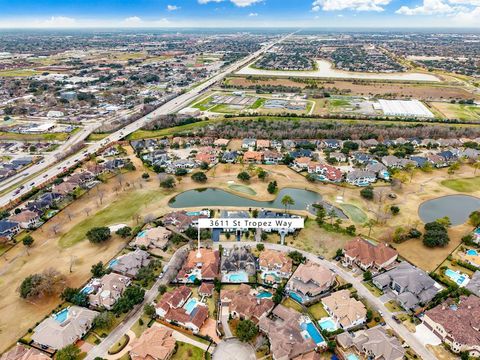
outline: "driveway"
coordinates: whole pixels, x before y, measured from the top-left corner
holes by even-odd
[[[425,347],[428,344],[435,346],[441,344],[441,339],[440,339],[429,329],[423,324],[421,324],[416,326],[416,331],[414,335]]]
[[[225,338],[231,338],[234,336],[233,335],[230,328],[228,323],[229,317],[229,311],[228,307],[223,306],[221,310],[221,321],[225,335]]]
[[[316,255],[288,246],[278,244],[264,243],[265,248],[285,252],[298,251],[304,255],[309,260],[315,263],[325,266],[339,275],[345,280],[353,285],[360,296],[367,300],[370,305],[371,306],[378,311],[387,314],[384,318],[385,323],[396,332],[423,360],[436,360],[436,358],[429,350],[424,347],[423,343],[416,338],[406,327],[401,324],[396,323],[391,317],[388,309],[384,305],[380,299],[374,296],[363,284],[360,278],[356,278],[336,264],[327,260],[321,260]],[[243,242],[222,242],[221,244],[224,248],[243,245],[251,245],[255,243],[242,241]],[[214,246],[219,246],[219,243],[215,243]]]
[[[250,344],[244,343],[237,339],[234,338],[223,341],[218,345],[213,353],[212,360],[224,360],[226,359],[231,360],[255,360],[256,358],[255,350],[253,348]]]

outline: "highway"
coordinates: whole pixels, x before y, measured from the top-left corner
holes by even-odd
[[[73,155],[66,159],[55,164],[56,160],[54,156],[52,156],[22,172],[24,175],[27,171],[29,176],[35,175],[22,188],[18,187],[7,192],[0,197],[0,207],[5,207],[11,202],[19,198],[35,187],[39,187],[44,183],[54,178],[69,168],[105,147],[109,144],[120,140],[143,127],[152,120],[159,116],[175,113],[187,105],[200,95],[229,74],[238,70],[263,54],[273,46],[291,36],[293,34],[289,34],[267,45],[266,45],[256,52],[227,67],[220,72],[201,84],[169,101],[143,117],[115,132],[102,140],[89,145],[86,149]],[[25,176],[17,176],[7,181],[8,185],[0,184],[0,190],[9,188],[16,184],[20,184]],[[90,132],[94,131],[94,125],[85,128],[75,135],[77,143],[80,138],[86,138]],[[67,146],[71,146],[73,142],[69,141]],[[62,146],[62,151],[67,149]]]

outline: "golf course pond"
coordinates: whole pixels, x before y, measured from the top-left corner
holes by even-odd
[[[278,209],[282,210],[285,208],[281,201],[284,196],[288,195],[296,202],[288,208],[291,210],[306,210],[314,214],[316,211],[312,204],[320,204],[324,205],[327,211],[333,208],[339,218],[346,219],[347,217],[342,210],[324,202],[321,195],[316,192],[302,189],[288,188],[281,189],[274,200],[270,201],[259,201],[236,195],[220,189],[213,188],[199,189],[189,190],[179,194],[169,200],[169,206],[173,208],[204,207],[212,207],[216,206],[223,207],[265,208]]]
[[[465,223],[468,219],[470,214],[474,211],[480,209],[480,199],[476,197],[465,195],[449,195],[423,202],[419,208],[419,215],[422,221],[426,223],[434,221],[445,216],[449,217],[452,225],[459,225]]]

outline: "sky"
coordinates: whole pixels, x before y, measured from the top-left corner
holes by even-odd
[[[471,27],[480,28],[480,0],[0,0],[0,28],[163,28],[196,27],[214,28],[219,27],[266,27],[320,28],[345,27],[368,28]]]

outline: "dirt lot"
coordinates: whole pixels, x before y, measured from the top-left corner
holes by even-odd
[[[319,88],[323,87],[327,89],[337,89],[343,91],[347,91],[349,95],[372,96],[378,96],[413,97],[422,100],[463,99],[480,98],[459,87],[447,85],[417,84],[391,83],[360,81],[328,81],[316,80],[315,82]],[[259,85],[288,86],[306,88],[309,84],[306,82],[299,82],[291,80],[287,78],[267,79],[263,80],[255,79],[251,80],[244,77],[233,77],[228,79],[229,85],[244,86]]]
[[[448,102],[433,102],[429,105],[431,105],[443,114],[446,118],[451,119],[457,119],[465,121],[471,121],[476,120],[476,121],[480,120],[480,107],[473,105],[456,104],[452,104]]]

